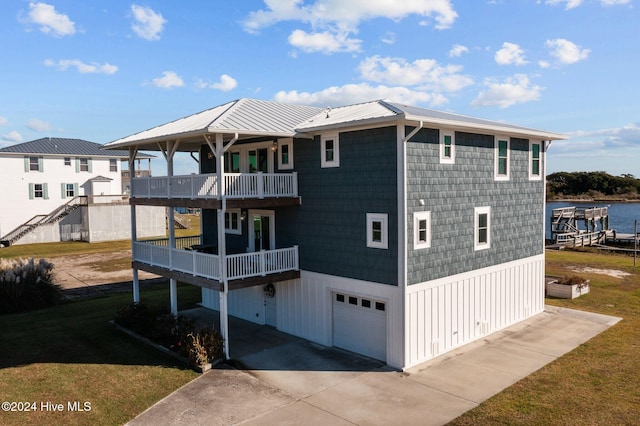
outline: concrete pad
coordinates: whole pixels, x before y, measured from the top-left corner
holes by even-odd
[[[353,424],[337,416],[299,400],[298,402],[287,405],[274,411],[271,411],[263,415],[242,423],[244,425],[269,426],[269,425],[286,426],[288,425],[295,426],[303,425],[308,426],[325,426],[329,425],[336,426],[353,426]]]
[[[233,424],[253,418],[264,413],[294,402],[294,399],[278,389],[268,385],[241,371],[227,368],[211,370],[179,389],[160,401],[127,424],[130,425],[166,425],[187,424],[192,425]]]
[[[409,380],[405,373],[378,371],[364,374],[307,398],[306,402],[358,425],[442,425],[477,405],[470,401]]]
[[[329,348],[302,340],[298,340],[238,359],[236,364],[242,367],[246,371],[261,380],[272,385],[297,398],[304,398],[335,385],[351,379],[365,372],[381,367],[384,363],[335,348]]]

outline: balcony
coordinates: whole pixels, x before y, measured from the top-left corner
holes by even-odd
[[[133,242],[132,258],[136,267],[161,275],[202,286],[219,290],[222,288],[222,280],[220,256],[216,254],[203,253],[189,248],[193,245],[197,245],[200,241],[199,237],[189,237],[176,240],[176,248],[168,247],[168,239],[137,241]],[[263,284],[270,282],[299,277],[298,246],[288,248],[227,255],[226,259],[227,278],[229,282],[229,289],[240,288]],[[208,281],[217,281],[213,283]]]
[[[132,180],[132,191],[131,196],[136,198],[159,199],[221,199],[223,195],[228,199],[240,199],[253,198],[258,199],[288,197],[298,197],[297,173],[232,173],[224,174],[224,184],[222,188],[222,194],[219,193],[217,174],[196,174],[183,176],[143,177],[137,177]]]

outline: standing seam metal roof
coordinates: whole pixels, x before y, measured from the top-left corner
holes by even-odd
[[[115,157],[128,159],[129,155],[127,150],[112,150],[108,151],[103,149],[101,144],[80,139],[60,138],[43,138],[6,147],[0,149],[0,153],[34,154],[43,155],[64,155],[94,157]],[[150,158],[154,156],[141,154],[138,158]]]

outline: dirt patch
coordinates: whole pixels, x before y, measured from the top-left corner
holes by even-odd
[[[65,295],[69,297],[79,297],[104,294],[115,291],[132,291],[132,284],[133,276],[131,266],[131,249],[111,252],[81,255],[61,256],[46,259],[53,264],[53,281],[61,286]],[[156,282],[164,279],[156,275],[143,271],[139,271],[139,278],[142,284],[146,282]]]
[[[612,277],[620,279],[624,278],[632,274],[622,271],[613,269],[603,269],[587,267],[570,267],[571,270],[577,273],[594,274],[606,275]]]

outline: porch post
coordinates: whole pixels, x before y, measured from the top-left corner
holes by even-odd
[[[177,301],[177,280],[173,279],[170,279],[170,306],[171,312],[172,314],[177,316],[178,312]]]
[[[137,148],[129,147],[129,179],[130,195],[133,190],[133,181],[136,175],[135,163],[135,159],[137,152]],[[134,204],[130,204],[131,228],[132,255],[133,255],[135,261],[135,249],[133,245],[137,240],[136,208]],[[136,268],[132,268],[132,273],[133,277],[132,281],[133,293],[133,301],[136,303],[140,302],[139,278],[138,269]]]
[[[167,214],[169,235],[168,247],[169,249],[169,261],[170,265],[173,265],[172,258],[172,251],[176,248],[175,231],[175,221],[174,208],[169,206]],[[169,180],[174,175],[173,164],[173,157],[179,143],[170,141],[167,144],[167,148],[168,154],[166,159],[167,161],[167,175]],[[177,293],[177,280],[173,279],[170,279],[170,309],[172,314],[177,316],[178,312]]]
[[[218,255],[220,260],[220,278],[223,284],[223,291],[219,292],[220,302],[220,330],[223,340],[224,355],[228,359],[230,358],[229,341],[228,310],[228,287],[226,253],[226,238],[224,226],[224,222],[226,207],[226,197],[224,181],[224,143],[222,134],[216,134],[216,169],[218,189],[218,193],[221,198],[221,207],[217,212]]]

